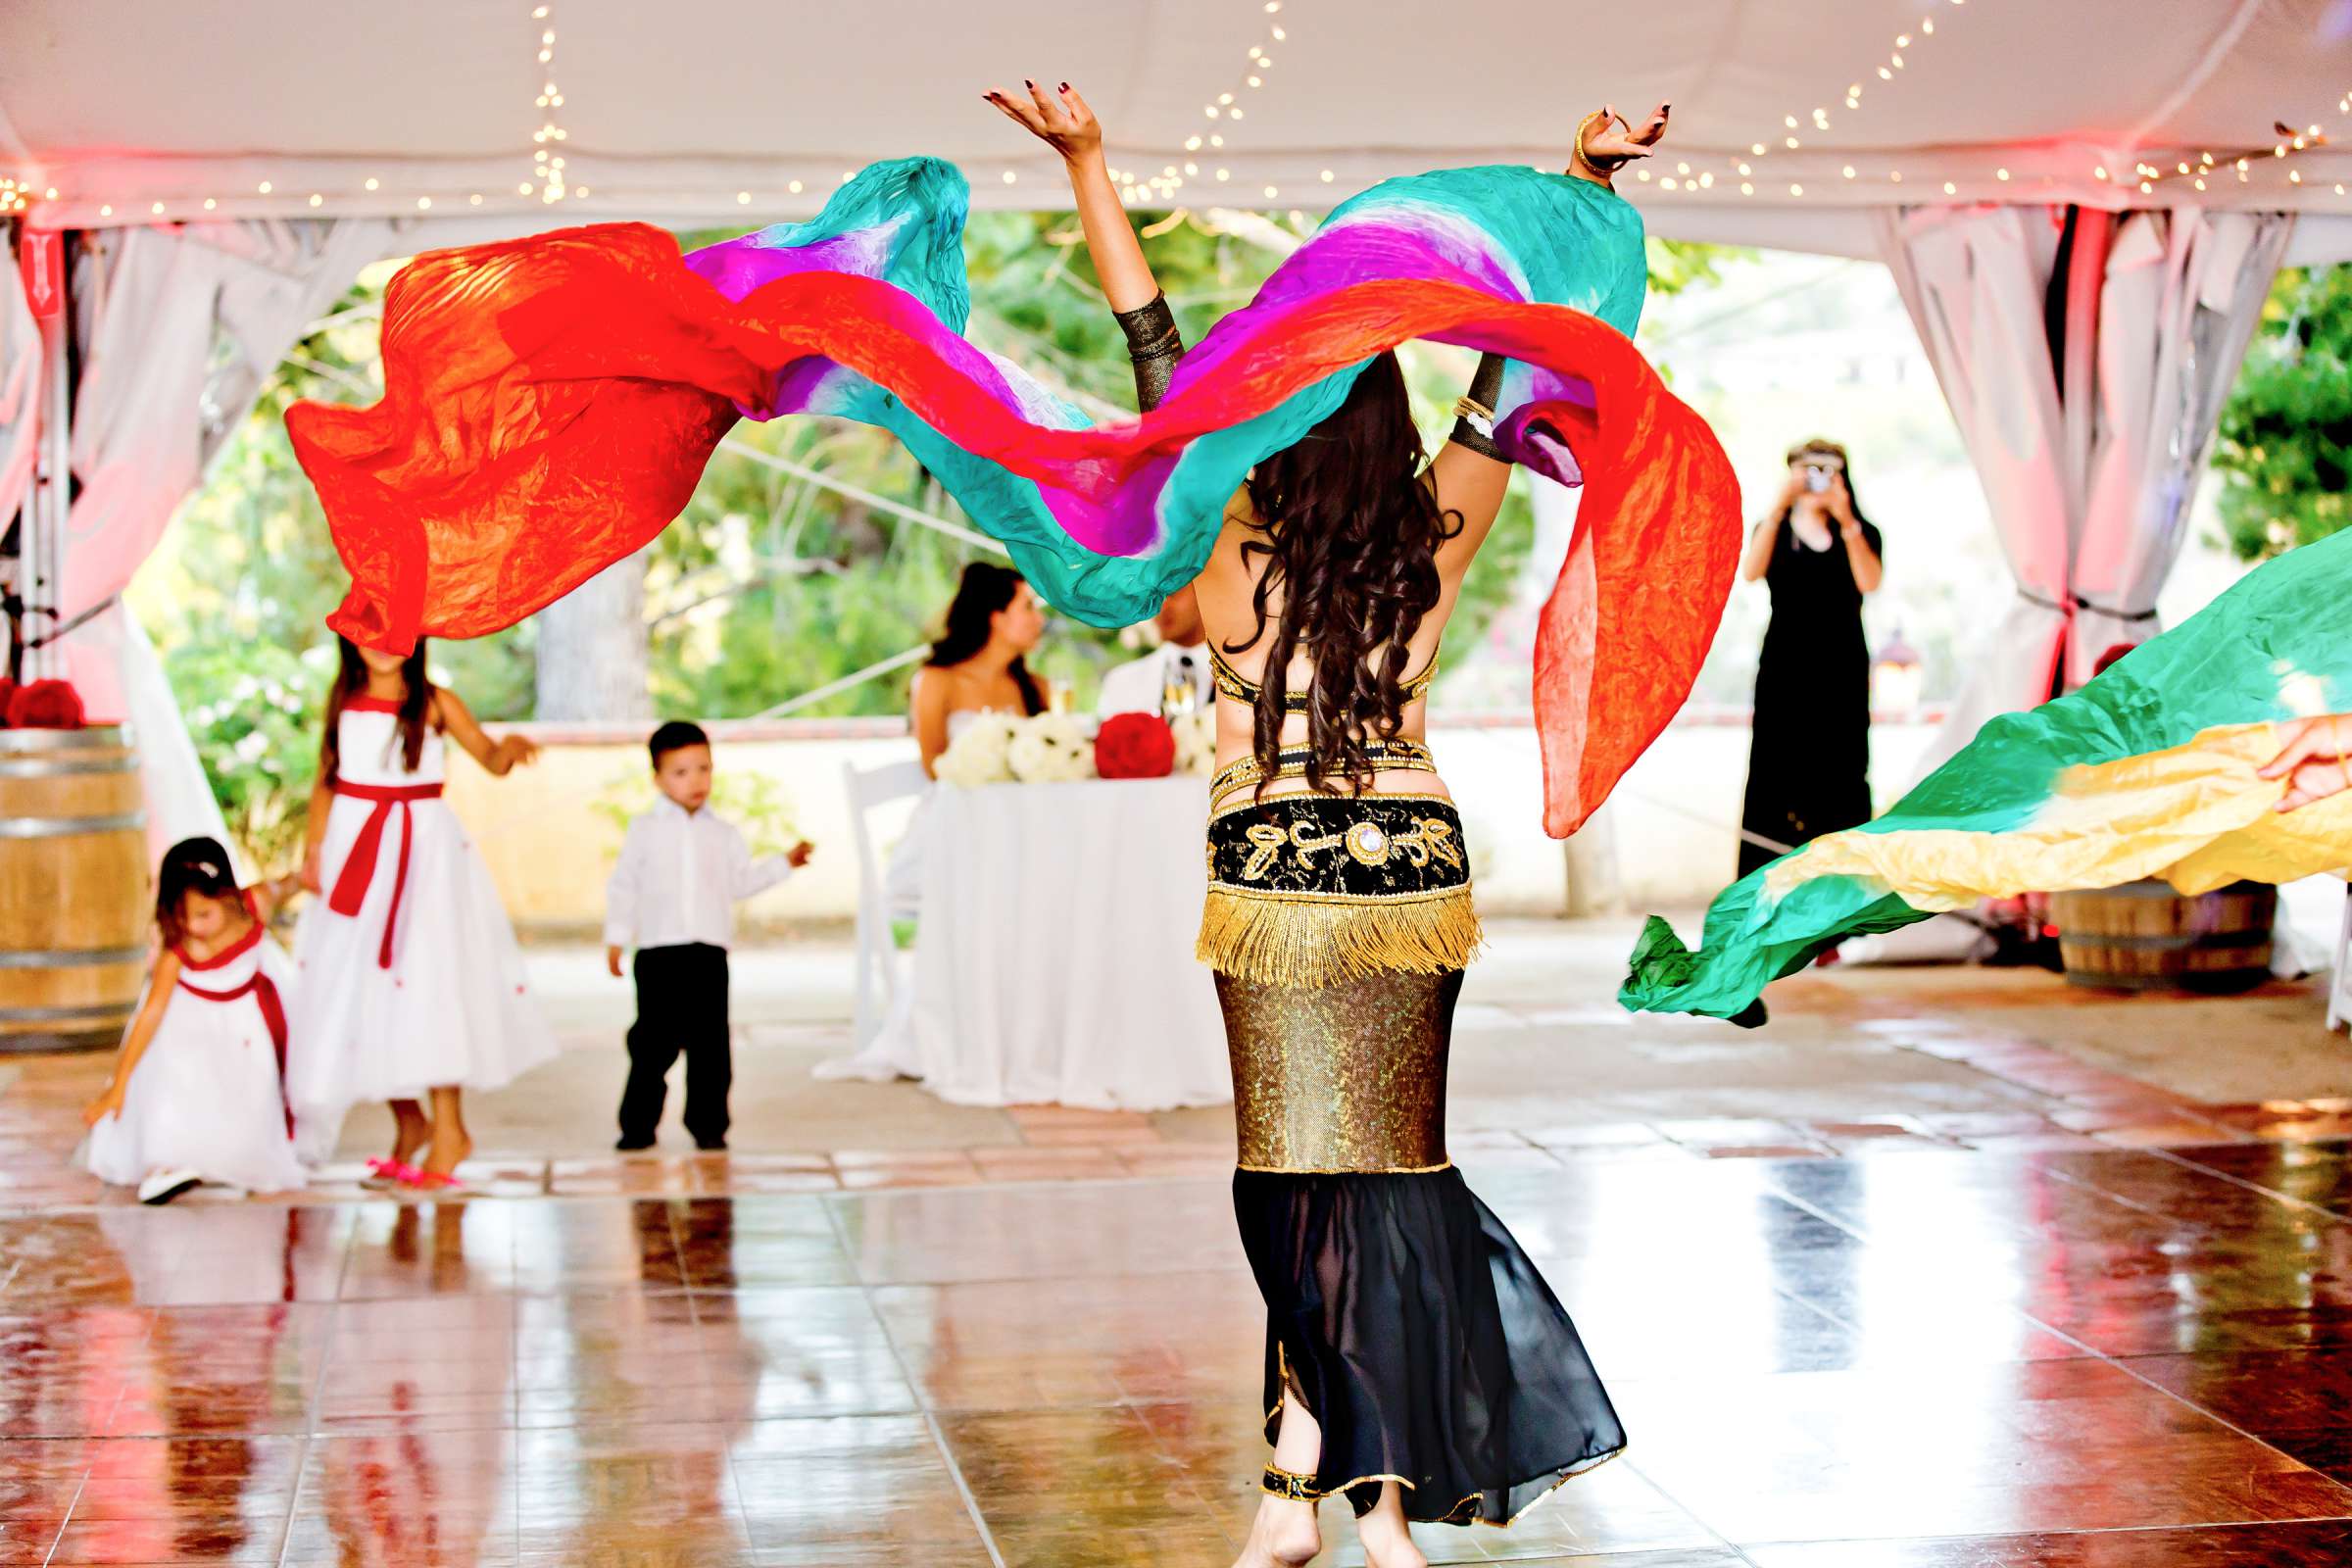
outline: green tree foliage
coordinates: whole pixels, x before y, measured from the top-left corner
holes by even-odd
[[[2352,265],[2281,270],[2274,282],[2256,338],[2221,419],[2213,466],[2225,476],[2218,507],[2230,545],[2242,560],[2259,560],[2329,535],[2352,521],[2345,491],[2352,476]]]

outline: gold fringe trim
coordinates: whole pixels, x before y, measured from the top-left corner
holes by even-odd
[[[1322,901],[1236,891],[1212,885],[1207,894],[1196,956],[1214,970],[1262,984],[1294,988],[1319,988],[1392,972],[1433,974],[1465,968],[1483,946],[1483,931],[1467,885],[1419,898]]]

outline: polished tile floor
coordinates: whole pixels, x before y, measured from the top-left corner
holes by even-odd
[[[0,1215],[0,1564],[720,1565],[1225,1565],[1252,1509],[1259,1316],[1219,1178],[1192,1174],[1108,1180],[450,1201],[27,1208]],[[1505,1146],[1464,1151],[1465,1171],[1544,1266],[1585,1332],[1634,1437],[1627,1457],[1566,1487],[1512,1531],[1426,1531],[1433,1560],[1579,1563],[1591,1568],[2124,1568],[2352,1563],[2352,1148],[2333,1140],[1967,1149],[1856,1135],[1854,1153],[1693,1159],[1631,1138],[1539,1160]],[[1343,1507],[1329,1504],[1327,1562],[1352,1561]]]

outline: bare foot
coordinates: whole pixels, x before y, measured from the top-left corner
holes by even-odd
[[[431,1138],[431,1123],[414,1102],[393,1102],[392,1106],[396,1121],[390,1158],[393,1164],[409,1164]]]
[[[1428,1568],[1427,1559],[1411,1539],[1396,1494],[1396,1484],[1384,1483],[1382,1505],[1357,1520],[1360,1541],[1368,1568]]]
[[[1250,1536],[1233,1568],[1300,1568],[1318,1554],[1321,1546],[1315,1503],[1262,1494]]]
[[[422,1168],[427,1175],[452,1177],[457,1167],[471,1154],[473,1146],[469,1135],[461,1129],[451,1130],[447,1137],[434,1136]]]

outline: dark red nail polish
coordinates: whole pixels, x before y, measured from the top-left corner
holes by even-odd
[[[1068,82],[1064,81],[1059,84],[1059,90],[1065,93],[1070,90],[1070,86]]]

